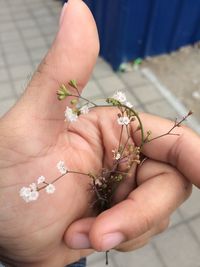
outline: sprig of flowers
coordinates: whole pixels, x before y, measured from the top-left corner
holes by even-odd
[[[92,101],[81,96],[76,80],[70,80],[67,86],[62,84],[57,92],[57,99],[61,101],[67,99],[70,104],[66,106],[64,113],[65,122],[72,123],[78,122],[79,116],[87,116],[90,110],[97,107],[116,107],[119,111],[116,117],[117,124],[121,127],[119,139],[118,147],[112,149],[111,154],[113,161],[112,166],[108,169],[103,168],[99,173],[84,173],[74,170],[69,170],[66,166],[64,160],[57,162],[56,167],[60,174],[50,183],[47,182],[45,176],[39,176],[36,182],[31,183],[29,186],[21,188],[19,192],[20,197],[27,203],[36,201],[39,197],[40,191],[44,190],[48,194],[54,194],[56,190],[55,183],[66,175],[71,174],[77,174],[89,177],[91,181],[90,184],[90,189],[94,196],[92,207],[99,213],[111,207],[113,202],[113,198],[117,188],[120,183],[125,180],[130,171],[133,166],[138,166],[143,163],[144,159],[142,152],[143,147],[145,144],[168,135],[178,135],[172,131],[177,127],[180,127],[183,121],[185,121],[192,113],[191,111],[179,121],[175,121],[171,129],[167,132],[159,136],[153,137],[151,132],[149,129],[145,134],[142,121],[138,112],[134,108],[132,104],[128,101],[125,93],[121,91],[114,93],[112,97],[105,99],[105,105],[98,105]],[[134,131],[140,131],[141,137],[141,142],[139,146],[135,146],[132,141],[130,128],[132,127],[132,123],[137,123]],[[106,252],[106,264],[108,264],[108,252]],[[126,133],[126,138],[124,142],[122,137]],[[78,104],[80,99],[83,103],[82,105]],[[123,166],[123,171],[121,171],[121,166]]]
[[[42,191],[40,190],[45,189],[45,192],[48,194],[52,194],[55,192],[56,188],[54,184],[58,179],[57,177],[52,183],[47,183],[46,180],[45,176],[42,175],[37,178],[37,182],[32,183],[27,187],[22,187],[19,192],[20,197],[26,202],[31,202],[36,201],[39,197],[39,191]],[[60,178],[66,174],[67,172],[68,171],[66,166],[65,165],[64,161],[59,161],[56,166],[59,171],[61,175],[61,176],[58,177]]]
[[[95,196],[93,206],[101,212],[102,211],[109,208],[112,204],[114,194],[120,182],[126,178],[130,170],[133,165],[139,166],[142,161],[142,149],[145,144],[167,135],[178,135],[172,131],[181,125],[192,113],[191,111],[179,121],[175,121],[173,127],[167,132],[159,136],[151,138],[151,131],[144,132],[143,124],[137,111],[134,109],[132,104],[128,101],[125,93],[121,91],[114,93],[112,97],[105,99],[105,105],[98,105],[92,101],[81,96],[76,80],[70,80],[67,86],[62,84],[57,92],[57,99],[61,101],[68,99],[70,106],[68,105],[64,113],[65,120],[69,123],[76,123],[81,115],[87,116],[90,110],[97,107],[116,107],[119,111],[116,120],[117,123],[121,128],[118,147],[111,151],[113,160],[113,164],[110,169],[102,169],[98,174],[82,173],[75,170],[69,170],[66,166],[64,160],[60,160],[56,165],[60,175],[54,179],[51,183],[46,182],[45,176],[39,176],[36,183],[34,182],[28,186],[21,188],[19,194],[25,202],[29,202],[36,201],[39,197],[39,192],[44,189],[47,194],[53,194],[56,190],[55,183],[64,176],[68,174],[78,174],[88,176],[91,180],[90,187]],[[132,123],[136,123],[137,120],[138,125],[136,125],[136,131],[140,131],[141,135],[141,143],[139,146],[135,146],[131,140],[130,128]],[[122,142],[122,137],[126,133],[126,138],[125,142]],[[84,103],[81,105],[77,102],[80,100]],[[121,171],[120,166],[123,165],[123,172]]]

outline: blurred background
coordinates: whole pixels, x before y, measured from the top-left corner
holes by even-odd
[[[199,43],[200,37],[200,0],[98,0],[85,0],[94,15],[100,36],[101,46],[100,56],[98,59],[90,81],[83,92],[86,97],[104,97],[112,95],[117,89],[126,91],[129,99],[134,105],[137,110],[148,112],[172,119],[180,118],[191,109],[196,113],[191,117],[186,123],[200,134],[200,47]],[[54,0],[0,0],[0,117],[4,114],[17,100],[23,92],[30,77],[50,46],[58,28],[59,17],[63,2]],[[186,202],[173,214],[169,229],[164,233],[156,237],[145,247],[136,251],[128,253],[110,252],[110,267],[200,267],[200,194],[197,188],[194,188],[191,198]],[[88,266],[101,267],[105,265],[105,254],[97,253],[88,258]]]

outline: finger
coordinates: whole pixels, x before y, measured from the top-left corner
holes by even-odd
[[[198,164],[200,157],[200,137],[187,127],[178,127],[172,132],[179,134],[179,136],[169,136],[162,137],[144,145],[143,149],[143,153],[148,157],[157,160],[163,161],[171,164],[177,168],[188,179],[194,184],[200,188],[200,175],[199,177],[200,169],[200,165]],[[141,114],[141,119],[144,125],[145,129],[144,131],[150,130],[152,133],[152,138],[168,132],[174,124],[173,122],[152,115],[146,114]],[[139,145],[141,141],[139,132],[137,135],[134,135],[134,138]]]
[[[74,249],[80,249],[91,248],[92,246],[89,239],[89,234],[93,224],[95,222],[95,218],[85,218],[80,220],[73,223],[68,229],[64,237],[65,242],[69,248]],[[153,228],[136,238],[128,241],[124,242],[115,248],[117,250],[122,252],[126,252],[135,250],[147,244],[152,237],[162,232],[168,227],[169,223],[169,219],[167,218],[161,222]]]
[[[46,56],[41,63],[28,86],[28,88],[25,93],[20,102],[20,117],[25,115],[29,118],[31,116],[43,119],[64,119],[61,115],[66,107],[66,102],[61,103],[57,100],[56,93],[61,84],[67,84],[72,79],[76,79],[80,90],[85,86],[89,78],[97,58],[99,47],[98,36],[95,23],[91,13],[82,0],[70,0],[63,10],[60,28],[53,44]],[[15,115],[17,118],[17,111],[15,108]]]
[[[152,237],[163,232],[168,227],[169,223],[169,219],[166,219],[160,223],[155,227],[152,229],[148,231],[142,235],[132,240],[125,242],[121,244],[117,247],[115,249],[122,252],[126,252],[135,250],[140,248],[148,244]]]
[[[92,247],[100,251],[112,248],[128,240],[136,239],[153,229],[158,229],[158,225],[162,222],[166,220],[173,211],[188,197],[191,192],[191,186],[183,176],[172,167],[163,163],[146,160],[138,172],[138,181],[139,187],[130,194],[129,198],[101,214],[96,218],[86,218],[73,223],[65,233],[65,241],[68,246],[72,248],[87,248]],[[76,238],[76,234],[81,240],[82,236],[83,233],[84,235],[83,242]]]
[[[93,224],[95,221],[95,217],[87,217],[89,218],[84,218],[74,222],[75,223],[72,223],[66,231],[64,235],[64,240],[67,246],[68,247],[72,249],[85,249],[92,248],[92,246],[89,239],[89,233],[91,229]]]
[[[120,203],[99,215],[93,224],[90,233],[90,240],[92,245],[96,250],[105,251],[117,246],[122,242],[136,238],[157,225],[161,221],[168,217],[189,195],[191,191],[189,184],[183,176],[171,167],[163,163],[158,163],[151,161],[147,161],[138,173],[139,183],[142,174],[143,183],[129,195],[128,199]],[[154,175],[149,177],[148,170],[154,170]],[[146,178],[144,175],[144,170],[146,167]]]

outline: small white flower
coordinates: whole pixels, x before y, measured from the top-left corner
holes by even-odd
[[[113,96],[114,99],[122,103],[125,102],[126,102],[126,97],[125,93],[121,92],[122,91],[117,91]]]
[[[40,184],[44,182],[45,181],[45,177],[44,176],[40,176],[39,178],[38,176],[37,183],[38,184]]]
[[[67,167],[65,165],[64,161],[59,161],[57,164],[57,168],[60,172],[62,174],[66,174],[67,172]]]
[[[113,154],[113,158],[116,160],[119,160],[121,158],[121,154],[115,150],[112,150]]]
[[[88,114],[89,113],[89,109],[88,105],[84,105],[84,106],[80,108],[81,115],[82,114]]]
[[[72,122],[73,122],[77,121],[78,117],[78,115],[76,113],[75,114],[71,108],[67,107],[65,111],[65,117],[67,121]]]
[[[30,195],[31,191],[32,190],[28,187],[23,187],[21,188],[19,193],[21,197],[28,197]]]
[[[46,186],[45,191],[46,189],[46,193],[51,194],[53,194],[54,193],[56,189],[54,185],[52,184],[48,184],[50,185]]]
[[[115,159],[118,160],[119,160],[121,156],[119,152],[115,155]]]
[[[100,179],[95,179],[95,185],[100,186],[102,185],[102,181],[101,183]]]
[[[37,191],[31,191],[30,195],[27,200],[29,200],[26,202],[35,201],[37,200],[39,196],[39,192]]]
[[[28,203],[29,202],[37,200],[38,196],[39,198],[39,193],[36,189],[34,190],[31,189],[31,187],[33,187],[34,188],[33,184],[31,184],[30,187],[22,187],[20,191],[20,195],[23,199],[24,201]]]
[[[134,106],[129,102],[127,101],[125,104],[127,107],[132,108]]]
[[[127,117],[125,116],[123,117],[124,116],[120,117],[117,119],[118,124],[121,125],[128,125],[130,123],[130,119]]]

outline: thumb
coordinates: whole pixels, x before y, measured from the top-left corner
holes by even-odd
[[[80,90],[86,85],[96,61],[99,49],[99,43],[97,31],[95,23],[91,13],[82,0],[69,0],[67,4],[64,5],[60,19],[60,27],[56,37],[49,51],[39,66],[29,84],[27,89],[15,108],[13,115],[17,118],[18,114],[27,116],[29,121],[31,117],[48,120],[60,119],[63,112],[66,106],[66,102],[61,104],[56,98],[56,92],[61,84],[67,84],[72,79],[76,79]],[[23,109],[27,112],[22,112]]]

